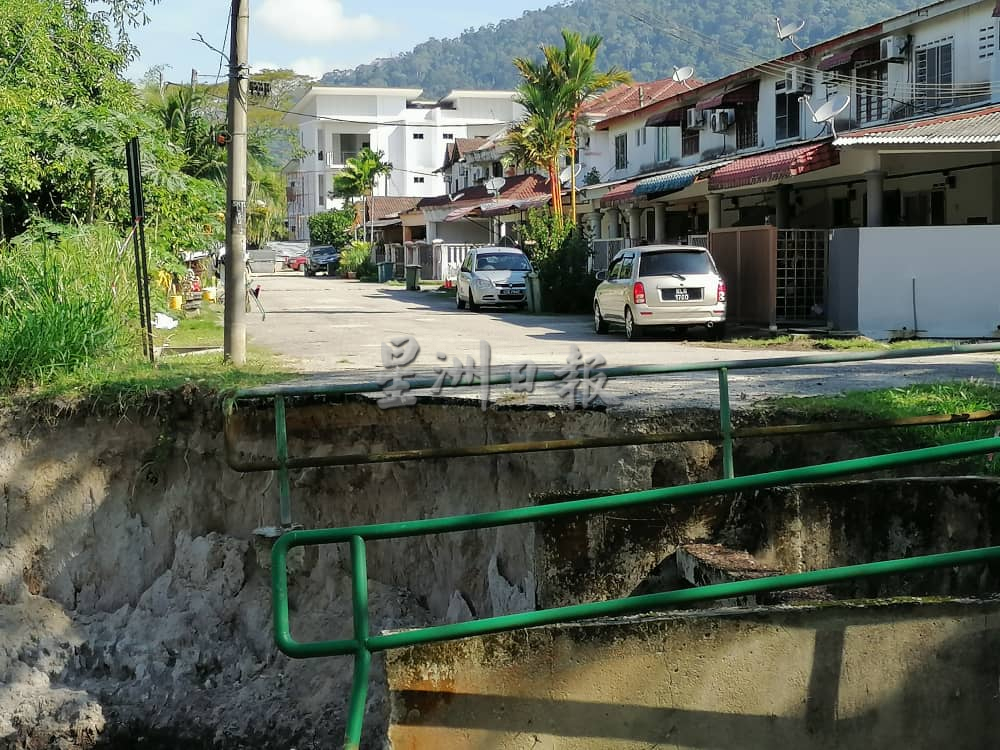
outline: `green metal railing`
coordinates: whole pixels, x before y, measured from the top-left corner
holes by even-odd
[[[875,420],[746,428],[733,427],[729,389],[729,372],[869,361],[937,357],[960,354],[999,353],[1000,343],[990,343],[879,352],[847,352],[822,355],[750,359],[671,365],[648,365],[602,368],[592,374],[603,373],[609,379],[717,371],[719,399],[719,430],[617,435],[613,436],[491,444],[440,449],[422,449],[291,457],[288,450],[286,403],[288,399],[319,397],[336,401],[351,395],[379,393],[383,387],[375,382],[340,384],[297,384],[267,386],[236,391],[224,401],[224,442],[227,461],[232,468],[240,472],[278,471],[279,519],[283,528],[292,526],[289,469],[391,462],[634,445],[646,445],[716,439],[722,446],[724,478],[735,477],[733,446],[736,439],[879,429],[1000,419],[1000,411],[980,411],[968,414],[939,414],[891,420]],[[233,415],[243,401],[273,401],[275,420],[275,453],[274,457],[246,458],[237,448]],[[439,385],[435,377],[408,380],[411,391],[427,390]],[[537,383],[562,381],[564,376],[554,371],[539,371],[533,380]],[[511,374],[503,373],[488,378],[490,385],[511,384]],[[461,386],[445,383],[445,388],[472,387],[482,384],[477,375],[471,383]]]
[[[521,613],[379,635],[370,633],[367,581],[366,542],[483,529],[660,503],[674,503],[749,490],[816,481],[916,464],[1000,452],[1000,437],[735,478],[732,441],[745,437],[978,421],[997,419],[1000,413],[989,411],[960,415],[934,415],[903,419],[817,425],[789,425],[759,428],[733,428],[728,393],[728,372],[738,370],[1000,351],[1000,343],[907,351],[857,353],[681,365],[608,368],[602,370],[609,378],[717,370],[720,399],[720,430],[496,444],[452,449],[399,451],[368,454],[339,454],[315,457],[289,457],[285,405],[286,398],[322,396],[335,399],[351,394],[380,392],[378,383],[365,383],[336,386],[281,386],[241,390],[225,401],[225,434],[227,461],[239,471],[278,470],[282,534],[274,543],[272,554],[273,613],[276,645],[286,654],[296,658],[353,655],[354,671],[348,711],[345,748],[358,748],[361,737],[372,655],[381,651],[564,622],[652,611],[693,603],[943,567],[970,565],[1000,560],[1000,546],[835,568]],[[289,469],[313,466],[331,466],[422,459],[675,442],[716,439],[722,442],[724,479],[677,487],[629,493],[479,514],[334,529],[291,530]],[[288,554],[295,547],[346,543],[350,546],[353,636],[348,639],[299,642],[291,633],[287,564]],[[241,401],[274,399],[275,409],[275,458],[245,459],[236,451],[231,416]],[[410,380],[411,389],[433,388],[435,380]],[[562,379],[553,372],[538,372],[537,383]],[[510,376],[492,376],[490,384],[510,383]]]
[[[296,658],[354,655],[354,673],[348,712],[345,748],[358,748],[362,730],[372,654],[382,651],[579,620],[647,612],[686,604],[936,568],[978,564],[1000,559],[1000,547],[990,547],[799,573],[534,611],[379,635],[370,633],[367,583],[366,542],[489,528],[540,521],[559,517],[597,513],[649,504],[688,501],[704,497],[873,472],[907,465],[960,458],[1000,451],[1000,437],[897,453],[676,487],[606,496],[488,513],[343,528],[289,531],[277,539],[272,549],[273,617],[276,643],[282,652]],[[350,547],[352,591],[353,637],[349,639],[300,642],[292,636],[289,609],[287,562],[289,551],[298,546],[348,543]]]

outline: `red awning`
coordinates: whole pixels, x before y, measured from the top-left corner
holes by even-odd
[[[618,185],[613,188],[601,198],[601,206],[607,206],[626,201],[634,197],[634,189],[639,180],[633,180]]]
[[[700,101],[695,105],[695,109],[700,110],[712,109],[746,103],[757,102],[759,97],[759,80],[751,82]]]
[[[817,65],[817,69],[821,71],[827,71],[850,65],[853,61],[854,50],[847,50],[834,53],[828,57],[821,59]]]
[[[645,124],[648,127],[675,126],[682,124],[682,120],[684,113],[688,107],[680,107],[656,114],[648,118]]]
[[[825,168],[839,164],[839,151],[828,142],[810,144],[739,159],[715,171],[709,179],[709,189],[714,191],[744,187],[756,184],[772,182]]]

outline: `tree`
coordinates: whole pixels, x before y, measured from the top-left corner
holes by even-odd
[[[543,59],[539,62],[519,57],[512,61],[523,79],[517,89],[517,100],[525,107],[526,116],[512,131],[509,141],[516,154],[515,158],[547,169],[551,185],[553,210],[558,215],[563,214],[558,164],[560,156],[567,151],[570,155],[571,166],[575,168],[576,130],[581,108],[586,100],[617,84],[631,81],[631,75],[615,66],[603,73],[596,70],[596,56],[603,39],[598,34],[583,38],[579,33],[563,29],[562,34],[563,46],[545,45],[541,47]],[[573,173],[571,186],[572,210],[571,221],[576,222],[576,181]]]
[[[343,247],[347,245],[350,239],[350,232],[356,220],[356,216],[352,207],[346,207],[341,209],[315,214],[309,217],[308,222],[311,245],[329,245],[337,247]]]
[[[337,197],[342,197],[350,200],[357,196],[363,199],[364,217],[366,226],[369,213],[367,199],[374,195],[375,186],[380,178],[390,176],[393,170],[393,165],[385,160],[384,152],[365,147],[355,157],[348,159],[344,169],[334,176],[332,194]],[[372,226],[372,238],[374,233]]]
[[[571,116],[572,126],[570,149],[571,165],[571,219],[576,222],[576,175],[577,129],[581,109],[586,100],[599,95],[613,86],[631,82],[632,78],[628,72],[615,66],[602,73],[596,69],[597,52],[603,40],[601,36],[594,34],[584,38],[578,33],[564,30],[562,32],[564,47],[561,52],[560,73],[565,79],[565,84],[574,101],[574,105]]]

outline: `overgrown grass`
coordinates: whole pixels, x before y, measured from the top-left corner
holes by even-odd
[[[109,227],[53,228],[50,224],[41,226],[0,247],[0,390],[44,382],[73,373],[98,359],[115,359],[139,341],[134,310],[134,282],[130,282],[126,264],[118,257],[116,236]]]
[[[936,414],[965,414],[977,411],[1000,411],[1000,382],[964,381],[938,384],[916,384],[907,387],[848,393],[840,396],[788,397],[769,400],[756,407],[764,412],[777,409],[796,413],[802,421],[816,421],[877,420]],[[875,452],[897,451],[992,437],[1000,426],[1000,421],[903,428],[862,432],[855,434]],[[965,465],[982,471],[983,459],[979,457],[963,460]],[[1000,458],[987,461],[986,468],[991,473],[1000,474]]]
[[[839,338],[816,338],[806,335],[779,335],[771,337],[749,337],[730,339],[723,343],[709,343],[708,346],[747,349],[774,349],[798,351],[885,351],[903,349],[931,348],[949,346],[956,343],[952,341],[917,339],[912,339],[889,342],[883,342],[863,337]]]

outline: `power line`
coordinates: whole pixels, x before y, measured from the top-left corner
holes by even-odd
[[[971,83],[959,88],[953,83],[901,82],[867,78],[857,75],[846,75],[832,71],[818,71],[812,68],[781,60],[762,61],[751,56],[745,51],[732,51],[714,39],[693,28],[658,18],[653,19],[629,10],[621,10],[623,14],[681,41],[722,56],[762,73],[782,78],[788,71],[796,71],[809,78],[820,73],[823,85],[834,86],[840,85],[851,86],[856,84],[864,87],[865,95],[881,92],[883,98],[914,106],[914,102],[905,102],[892,98],[891,93],[901,97],[909,94],[915,99],[925,98],[936,99],[960,98],[980,95],[987,98],[994,90],[1000,90],[1000,81],[988,81]],[[808,48],[799,54],[809,56]]]

